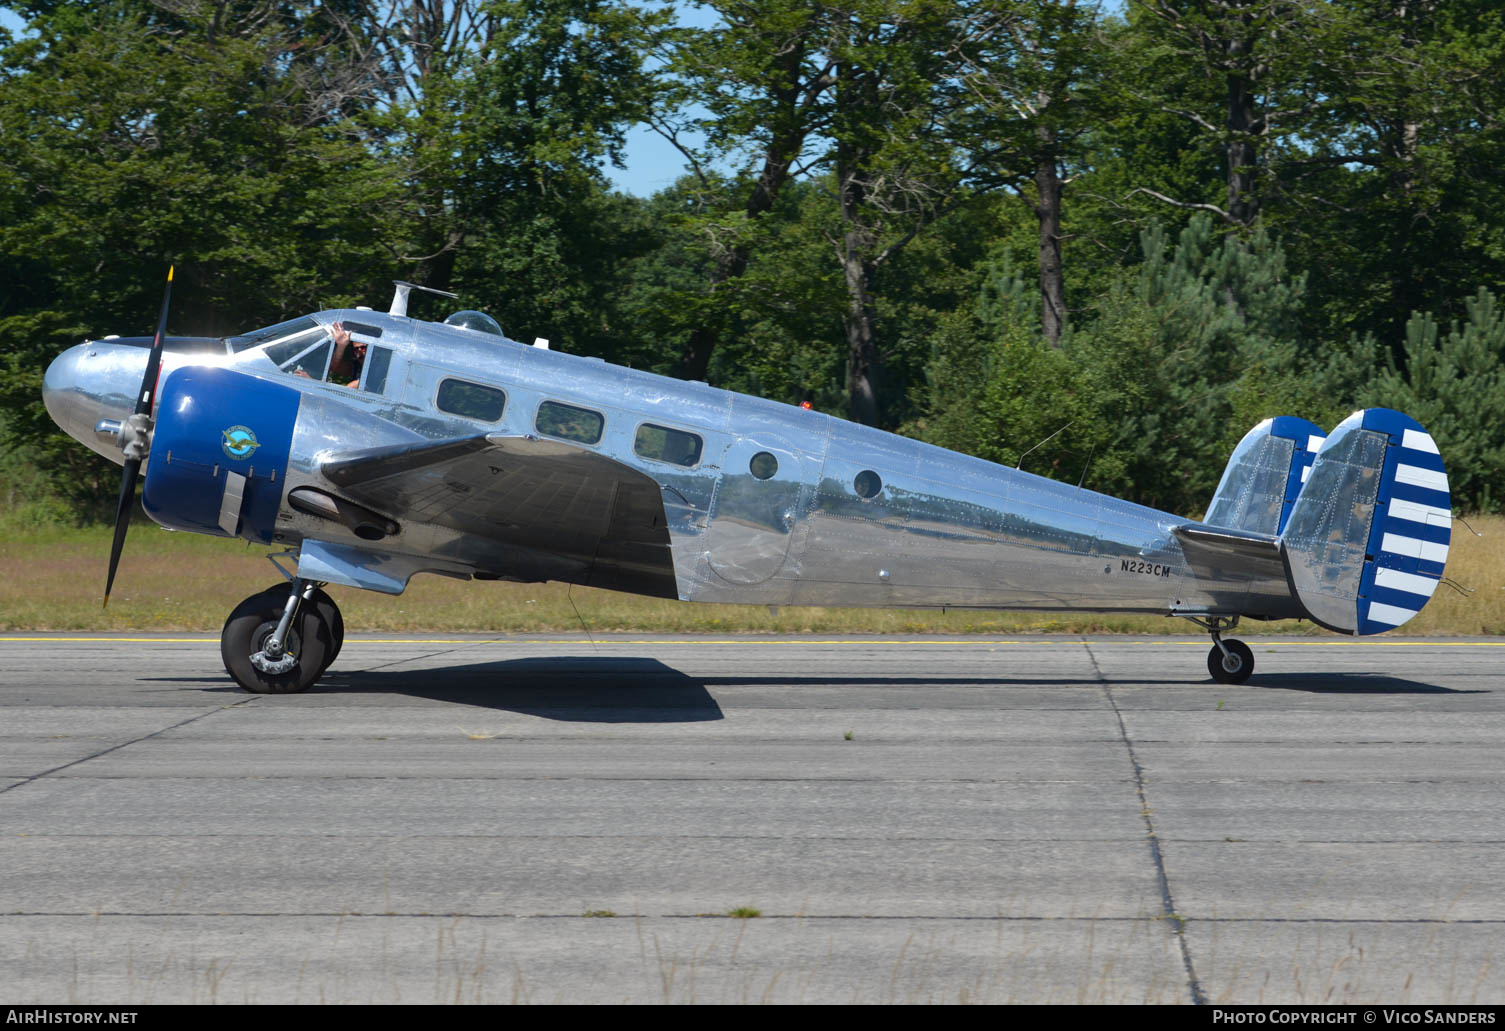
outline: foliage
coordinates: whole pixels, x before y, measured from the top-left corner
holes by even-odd
[[[1468,508],[1493,512],[1505,501],[1505,373],[1500,361],[1505,352],[1505,317],[1494,294],[1483,287],[1466,302],[1467,319],[1453,324],[1448,334],[1440,336],[1438,325],[1430,315],[1416,314],[1407,326],[1404,365],[1388,364],[1370,386],[1372,403],[1402,410],[1419,420],[1443,446],[1453,498],[1468,499]]]
[[[381,302],[393,277],[458,291],[463,305],[491,310],[513,338],[549,337],[554,346],[863,419],[1012,465],[1191,514],[1205,505],[1233,443],[1258,419],[1287,412],[1330,426],[1358,404],[1405,408],[1440,440],[1460,508],[1500,506],[1505,336],[1496,304],[1505,275],[1505,14],[1486,0],[1143,0],[1113,12],[1085,0],[699,1],[700,27],[673,24],[665,7],[619,0],[423,0],[400,4],[171,0],[51,0],[20,5],[29,28],[0,35],[0,442],[6,496],[38,498],[30,513],[107,514],[118,479],[112,466],[56,433],[38,398],[49,358],[86,335],[147,332],[165,264],[179,266],[171,333],[222,334],[332,305]],[[688,176],[652,198],[612,194],[603,175],[635,123],[673,135],[693,159]],[[1042,294],[1066,311],[1043,321]]]
[[[1247,246],[1232,237],[1217,237],[1208,216],[1200,214],[1182,232],[1173,248],[1159,226],[1142,233],[1143,262],[1120,276],[1100,302],[1093,318],[1067,334],[1059,351],[1044,346],[1037,331],[1038,305],[1009,263],[997,266],[987,278],[971,321],[954,320],[940,338],[929,391],[932,419],[926,436],[934,442],[1011,464],[1036,445],[1026,466],[1031,471],[1068,478],[1084,476],[1092,488],[1175,510],[1196,511],[1210,498],[1230,449],[1249,427],[1295,397],[1306,377],[1295,334],[1305,279],[1289,274],[1283,250],[1259,232]]]

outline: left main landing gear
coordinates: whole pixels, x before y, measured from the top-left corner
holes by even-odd
[[[311,686],[335,658],[343,642],[343,621],[337,607],[317,582],[298,579],[289,584],[280,584],[246,599],[232,611],[222,630],[221,651],[225,668],[240,686],[254,693],[297,693]]]
[[[1209,673],[1216,682],[1226,684],[1243,684],[1251,677],[1254,667],[1253,651],[1243,642],[1235,639],[1224,640],[1221,633],[1235,629],[1240,619],[1236,616],[1184,616],[1188,619],[1207,630],[1212,638],[1213,646],[1208,655],[1207,661]]]

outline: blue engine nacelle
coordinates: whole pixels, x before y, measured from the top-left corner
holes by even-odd
[[[143,506],[152,519],[165,527],[227,537],[240,536],[270,544],[285,483],[289,453],[302,395],[295,389],[226,369],[191,365],[173,372],[163,381],[143,494]]]

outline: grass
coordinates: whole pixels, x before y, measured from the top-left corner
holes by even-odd
[[[564,632],[580,630],[575,607],[591,631],[685,632],[1030,634],[1047,633],[1203,634],[1188,621],[1155,616],[1067,613],[810,608],[691,604],[557,584],[470,583],[420,574],[401,597],[333,587],[349,629],[359,632]],[[100,608],[111,537],[109,527],[75,528],[28,521],[14,512],[0,514],[0,631],[168,631],[217,632],[236,602],[282,579],[266,560],[267,548],[193,534],[169,533],[149,524],[132,525],[109,608]],[[1447,576],[1477,590],[1468,597],[1441,586],[1427,608],[1397,633],[1415,635],[1500,635],[1505,627],[1505,517],[1482,516],[1469,519],[1480,538],[1456,522]],[[1327,633],[1302,621],[1244,622],[1238,635]]]

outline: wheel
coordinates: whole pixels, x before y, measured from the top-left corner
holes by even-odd
[[[303,691],[314,683],[326,667],[331,645],[330,629],[317,604],[302,604],[290,626],[285,651],[296,660],[286,672],[274,674],[263,672],[252,663],[251,657],[263,649],[266,641],[276,630],[287,601],[290,585],[281,584],[246,599],[231,612],[222,630],[221,653],[226,670],[241,687],[253,693],[294,693]]]
[[[1218,646],[1214,645],[1208,655],[1208,669],[1213,679],[1219,683],[1232,684],[1242,684],[1248,680],[1254,670],[1254,658],[1251,649],[1241,641],[1231,639],[1222,641],[1228,652],[1226,657]]]
[[[344,637],[344,625],[342,615],[338,607],[331,597],[321,589],[317,589],[312,596],[311,601],[329,629],[330,637],[330,646],[324,661],[324,668],[320,671],[321,675],[337,658],[343,645]]]

